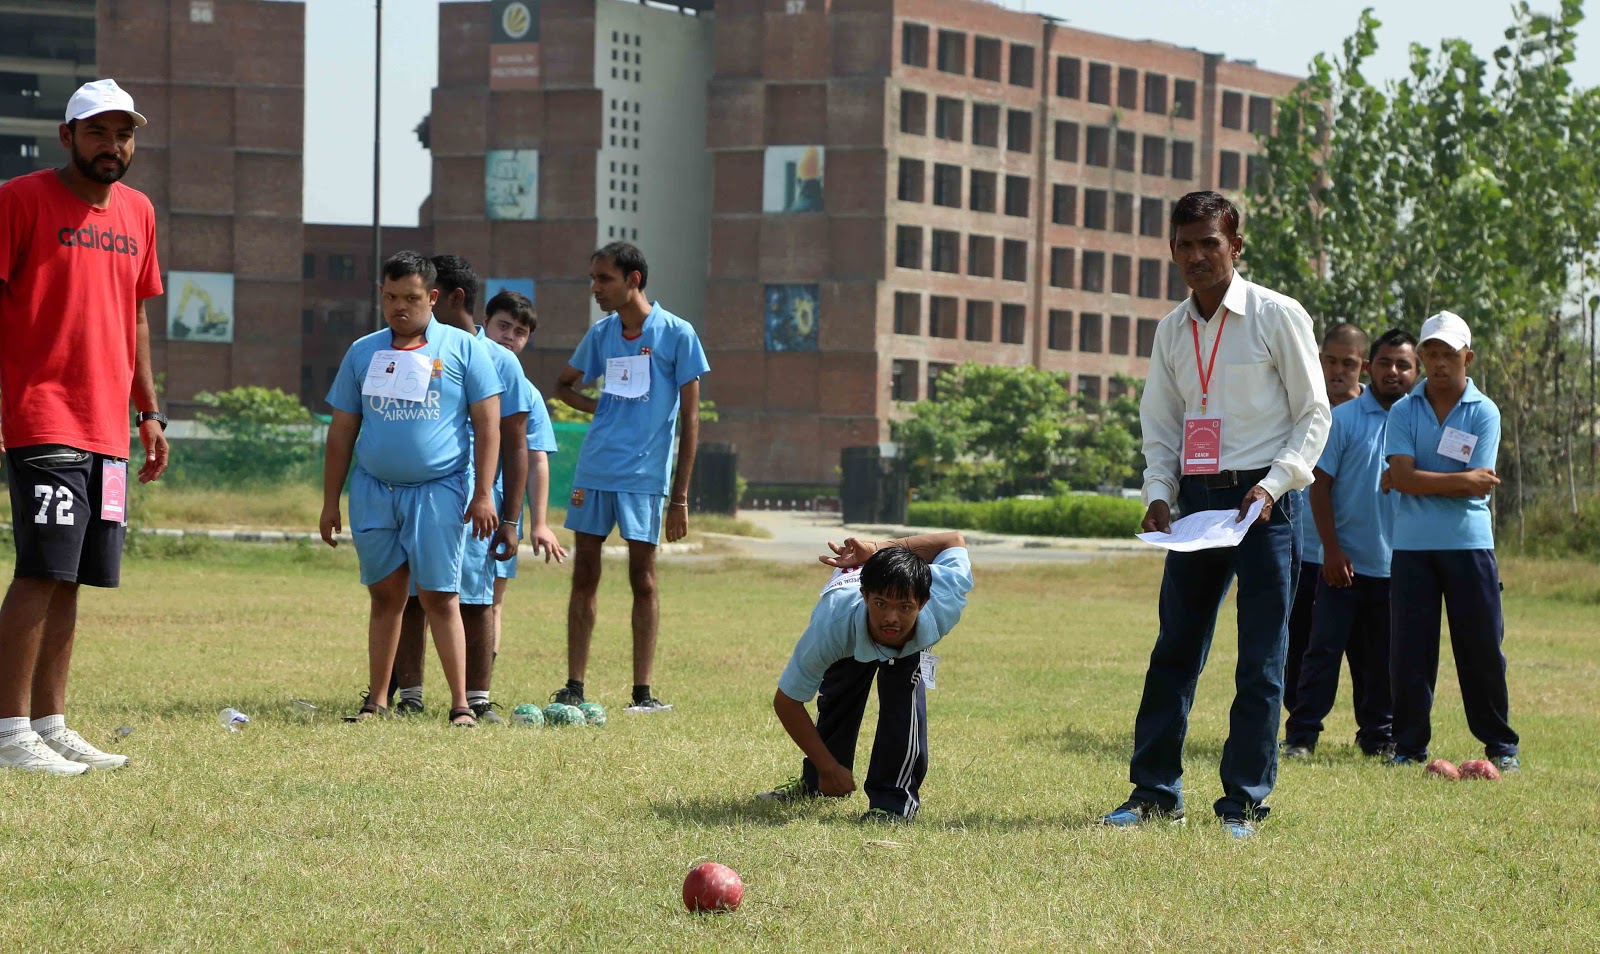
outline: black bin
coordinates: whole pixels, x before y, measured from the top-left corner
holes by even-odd
[[[700,445],[697,452],[689,489],[692,512],[736,515],[738,507],[738,458],[735,446],[727,443],[709,443]]]
[[[848,524],[873,523],[903,524],[906,520],[909,491],[909,479],[903,461],[896,453],[897,448],[893,444],[842,448],[841,454],[841,505],[843,521]]]

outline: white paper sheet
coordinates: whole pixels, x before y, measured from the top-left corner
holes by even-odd
[[[1243,521],[1237,520],[1238,511],[1234,509],[1203,511],[1188,515],[1172,522],[1170,533],[1153,532],[1136,534],[1138,539],[1163,548],[1179,552],[1190,552],[1207,549],[1238,546],[1264,507],[1264,500],[1257,500],[1252,505]]]

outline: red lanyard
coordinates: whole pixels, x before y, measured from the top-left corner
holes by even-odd
[[[1200,348],[1198,332],[1198,322],[1192,322],[1191,326],[1194,342],[1197,367],[1202,391],[1201,400],[1201,415],[1205,415],[1207,410],[1209,386],[1211,379],[1218,350],[1228,314],[1227,309],[1223,307],[1217,335],[1214,341],[1209,363],[1202,368],[1201,363]]]

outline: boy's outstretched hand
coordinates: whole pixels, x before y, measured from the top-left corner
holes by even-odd
[[[850,569],[863,565],[879,548],[877,543],[849,536],[841,547],[828,540],[827,545],[832,552],[833,556],[825,555],[819,556],[819,561],[824,564],[842,569]]]

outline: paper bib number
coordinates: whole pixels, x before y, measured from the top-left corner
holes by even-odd
[[[642,397],[649,393],[651,382],[651,372],[650,357],[647,355],[607,358],[603,392],[620,398],[631,399]]]
[[[374,354],[363,383],[362,394],[366,396],[420,402],[427,398],[432,371],[432,363],[428,357],[416,351],[380,350]]]
[[[921,655],[920,669],[922,680],[928,690],[936,689],[935,675],[941,657],[928,651],[923,651]]]
[[[1445,427],[1436,451],[1443,457],[1469,464],[1478,439],[1477,435],[1451,427]]]

